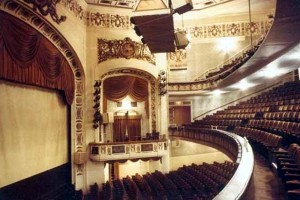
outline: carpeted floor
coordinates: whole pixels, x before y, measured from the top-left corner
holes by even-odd
[[[248,189],[245,195],[244,196],[243,200],[286,200],[285,191],[284,192],[284,187],[281,181],[271,170],[271,169],[268,164],[263,158],[256,154],[255,155],[255,165],[253,175]]]

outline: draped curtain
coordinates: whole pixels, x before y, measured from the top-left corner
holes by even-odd
[[[128,119],[127,127],[129,139],[131,141],[140,140],[141,136],[141,120],[139,119]]]
[[[119,119],[121,118],[117,119],[115,117],[113,125],[113,140],[114,142],[119,141],[125,141],[126,137],[125,139],[126,127],[126,123],[125,119]]]
[[[127,128],[128,139],[131,141],[139,140],[141,137],[141,117],[140,115],[138,116],[115,116],[113,126],[113,139],[115,142],[118,141],[125,141],[126,139],[126,130]]]
[[[75,84],[73,72],[66,60],[52,43],[51,43],[37,31],[21,21],[5,13],[0,11],[0,78],[37,86],[64,91],[67,103],[71,104],[74,97],[74,84]]]
[[[105,80],[103,84],[104,90],[103,107],[103,111],[107,113],[107,99],[113,101],[117,102],[120,101],[126,97],[127,95],[131,97],[134,101],[141,102],[145,101],[145,108],[147,116],[149,116],[148,95],[148,82],[145,80],[137,77],[131,76],[119,76],[115,77],[111,77]]]

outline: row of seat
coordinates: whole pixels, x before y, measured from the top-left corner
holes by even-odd
[[[254,97],[241,104],[242,105],[253,104],[251,105],[258,103],[262,105],[263,106],[278,105],[276,106],[295,104],[299,104],[300,102],[299,103],[300,94],[289,94],[283,95],[285,94],[276,94],[275,97],[274,97],[273,93],[269,93],[271,94],[267,96],[258,95],[260,96]]]
[[[278,172],[284,183],[289,199],[300,199],[300,150],[291,149],[285,152],[288,156],[287,160],[281,160],[284,158],[274,159],[272,155],[277,153],[278,150],[286,147],[281,145],[287,145],[300,142],[300,84],[299,80],[294,82],[290,82],[263,93],[246,101],[241,102],[234,106],[230,106],[226,109],[218,111],[212,115],[206,117],[201,120],[197,120],[185,129],[187,135],[193,138],[198,137],[196,132],[202,132],[197,129],[210,128],[216,128],[224,130],[232,131],[241,136],[247,137],[252,147],[269,161],[277,160]],[[194,129],[198,131],[190,131]]]
[[[300,132],[300,123],[294,122],[285,121],[271,120],[249,120],[248,124],[247,125],[248,127],[261,128],[265,129],[266,130],[272,131],[276,133],[281,133],[285,134],[285,136],[289,135],[293,135],[297,136]]]
[[[254,104],[244,104],[244,106],[242,106],[239,104],[235,106],[231,106],[226,109],[219,111],[216,112],[216,114],[228,114],[243,113],[247,113],[266,112],[287,111],[300,111],[300,104],[291,104],[278,106],[274,105],[266,105],[267,103],[256,103]],[[300,98],[296,100],[300,102]],[[273,102],[268,103],[270,104]]]
[[[249,141],[251,145],[255,150],[259,152],[267,159],[269,159],[270,152],[271,154],[274,149],[276,149],[281,146],[282,137],[268,132],[251,128],[245,127],[237,127],[232,131],[235,133],[243,137],[246,137]]]
[[[263,114],[263,119],[274,120],[287,121],[296,122],[300,122],[300,112],[298,111],[281,111],[277,112],[267,112]]]
[[[287,151],[277,151],[273,152],[273,160],[272,158],[274,165],[272,165],[277,167],[277,173],[280,178],[281,178],[289,200],[296,200],[300,199],[300,148],[299,144],[294,143],[289,146],[289,147]]]
[[[104,200],[109,199],[147,199],[151,200],[172,199],[184,200],[189,199],[194,199],[207,200],[211,199],[221,191],[233,175],[238,166],[239,165],[230,161],[226,161],[223,163],[214,162],[213,164],[204,163],[200,165],[193,164],[189,166],[185,166],[181,167],[177,170],[164,174],[162,172],[156,171],[152,173],[148,173],[143,175],[136,174],[131,178],[128,176],[122,179],[118,179],[111,182],[107,181],[103,186],[103,191],[99,198]]]

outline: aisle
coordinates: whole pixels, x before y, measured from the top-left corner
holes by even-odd
[[[283,187],[284,187],[280,179],[277,177],[275,175],[271,170],[266,161],[256,154],[255,155],[255,163],[253,176],[250,182],[249,188],[244,197],[244,200],[285,200],[285,192]]]

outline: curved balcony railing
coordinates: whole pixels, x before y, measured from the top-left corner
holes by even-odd
[[[183,139],[191,140],[195,142],[206,142],[212,145],[208,145],[219,149],[234,160],[235,162],[239,164],[238,167],[233,176],[228,183],[220,193],[216,196],[215,196],[214,200],[233,199],[240,199],[243,195],[248,185],[252,175],[254,166],[254,157],[252,149],[247,140],[235,134],[228,132],[220,130],[203,129],[192,127],[187,127],[186,129],[176,130],[178,129],[171,130],[170,133],[173,137],[179,137]]]
[[[264,35],[258,39],[250,44],[246,46],[240,51],[234,55],[232,56],[224,62],[213,68],[209,69],[202,74],[193,80],[197,81],[209,79],[217,80],[215,79],[222,79],[226,77],[232,72],[237,69],[251,57],[255,52],[266,36]]]
[[[233,56],[222,64],[221,64],[214,68],[210,69],[203,74],[197,78],[192,82],[169,83],[168,84],[168,91],[186,91],[205,90],[210,89],[214,87],[222,80],[228,76],[233,72],[239,68],[253,56],[257,49],[258,49],[264,38],[264,36],[253,43],[256,45],[250,44],[247,46],[241,51]]]
[[[278,59],[283,63],[288,61],[281,59],[283,55],[293,55],[299,50],[300,40],[300,32],[298,31],[300,27],[299,19],[300,15],[299,8],[299,1],[295,0],[277,0],[276,10],[274,20],[272,25],[270,29],[262,43],[254,54],[244,63],[240,67],[229,74],[231,78],[224,78],[221,75],[221,79],[214,79],[214,77],[200,81],[175,83],[168,83],[168,92],[177,92],[202,90],[211,89],[218,87],[226,87],[252,74],[274,61]],[[289,70],[293,70],[299,67],[296,65],[294,65],[289,68]]]

